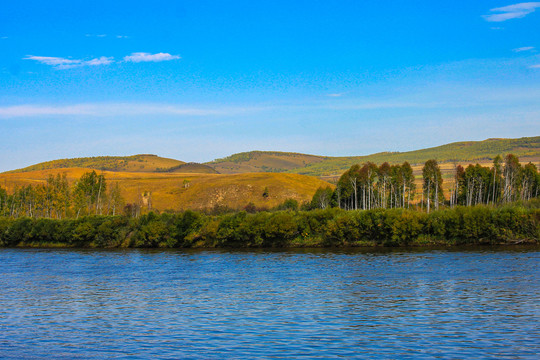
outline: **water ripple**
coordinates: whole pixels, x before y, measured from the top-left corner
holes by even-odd
[[[534,249],[525,251],[418,251],[377,252],[310,250],[277,252],[211,251],[139,251],[39,250],[5,249],[0,252],[0,358],[27,359],[49,358],[68,359],[135,358],[182,359],[263,358],[410,358],[536,358],[540,352],[540,252]]]

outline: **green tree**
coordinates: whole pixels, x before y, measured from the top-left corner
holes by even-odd
[[[311,208],[314,209],[320,208],[321,209],[325,209],[331,206],[331,202],[333,193],[332,189],[330,187],[322,188],[324,187],[319,187],[315,193],[312,199],[311,204]]]
[[[492,202],[497,204],[500,200],[501,193],[502,175],[502,159],[500,155],[498,155],[494,158],[493,162],[492,173],[493,171],[492,190]]]
[[[379,197],[379,201],[382,208],[386,208],[388,205],[388,194],[390,190],[391,167],[388,162],[384,162],[378,169],[378,179],[377,186]]]
[[[524,166],[520,177],[521,179],[521,200],[529,200],[533,197],[536,197],[538,193],[538,171],[535,165],[530,162]]]
[[[5,216],[7,208],[8,208],[7,203],[8,198],[7,191],[1,187],[0,188],[0,216]]]
[[[82,175],[78,182],[76,183],[74,192],[75,198],[77,217],[80,213],[85,214],[89,214],[93,213],[97,214],[101,214],[102,210],[104,196],[106,189],[106,181],[104,175],[99,175],[94,171],[88,172]]]
[[[435,205],[435,208],[438,209],[439,203],[444,200],[442,186],[443,181],[441,173],[440,168],[436,160],[433,159],[426,161],[422,171],[423,177],[423,191],[426,197],[427,201],[427,212],[430,213],[430,207],[432,201]]]
[[[124,199],[121,194],[119,184],[120,183],[116,182],[110,186],[109,192],[107,197],[108,203],[107,210],[107,214],[112,214],[113,216],[120,212],[124,205]]]
[[[504,175],[503,202],[507,203],[513,201],[517,200],[518,195],[519,177],[521,170],[521,166],[517,157],[512,154],[508,154],[505,158]]]

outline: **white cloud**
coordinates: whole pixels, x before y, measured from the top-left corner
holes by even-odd
[[[55,67],[57,69],[68,69],[77,67],[90,66],[108,65],[115,62],[113,57],[108,57],[102,56],[98,58],[94,58],[89,60],[75,59],[66,58],[29,55],[22,59],[28,60],[32,60]],[[158,53],[154,54],[139,52],[123,57],[124,61],[137,63],[142,62],[157,62],[175,60],[182,58],[177,55],[172,55],[168,53]]]
[[[331,93],[326,95],[329,97],[341,97],[345,94],[343,93]]]
[[[540,68],[540,64],[535,64],[537,65],[532,65],[528,67],[534,69]]]
[[[85,60],[84,65],[93,66],[104,65],[108,65],[112,63],[114,58],[112,57],[107,57],[101,56],[103,57],[93,59],[88,61],[86,61]]]
[[[520,52],[531,51],[535,49],[535,47],[529,46],[525,47],[522,47],[513,49],[512,51],[515,52]]]
[[[485,20],[491,22],[502,22],[508,20],[517,18],[521,18],[533,12],[540,7],[540,2],[527,2],[496,8],[490,9],[491,14],[487,15],[483,15]]]
[[[116,35],[116,38],[121,39],[126,39],[130,37],[126,35],[125,35]]]
[[[168,53],[159,53],[153,54],[142,52],[138,52],[124,57],[124,61],[129,62],[136,62],[134,63],[143,62],[157,62],[175,60],[180,59],[180,56],[176,55],[172,55]]]
[[[68,69],[78,67],[86,66],[90,66],[107,65],[113,62],[113,57],[104,57],[96,58],[89,60],[70,59],[66,58],[57,57],[53,57],[37,56],[29,55],[23,59],[28,60],[32,60],[48,65],[55,67],[57,69]]]
[[[23,59],[28,60],[33,60],[41,63],[59,68],[66,68],[71,67],[80,66],[82,60],[76,60],[58,57],[54,57],[38,56],[29,55]]]

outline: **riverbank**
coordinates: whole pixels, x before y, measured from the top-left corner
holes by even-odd
[[[435,246],[540,244],[540,209],[534,206],[513,205],[502,207],[459,207],[426,213],[417,211],[400,209],[382,209],[362,211],[347,211],[333,208],[324,210],[261,212],[253,214],[243,212],[214,216],[188,211],[178,214],[158,214],[152,213],[136,218],[120,216],[96,216],[63,220],[23,218],[16,219],[0,218],[0,247],[78,247],[101,248],[250,248],[267,247],[284,248],[307,247],[382,247],[405,246]]]

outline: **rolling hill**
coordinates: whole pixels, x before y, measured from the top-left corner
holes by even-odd
[[[141,155],[123,156],[106,156],[66,159],[61,159],[40,163],[21,169],[10,171],[10,173],[17,172],[27,172],[52,169],[79,168],[84,168],[107,171],[149,172],[163,171],[186,164],[185,162],[173,159],[165,158],[149,154],[139,154]]]
[[[217,170],[218,172],[227,174],[253,172],[285,172],[296,169],[303,168],[309,165],[319,163],[329,158],[326,157],[288,152],[266,151],[252,151],[250,152],[245,152],[232,155],[225,158],[215,160],[206,164]]]
[[[411,165],[420,165],[430,159],[436,159],[441,163],[459,163],[463,165],[471,163],[489,163],[498,155],[505,155],[511,152],[525,162],[532,161],[537,163],[540,159],[540,136],[515,139],[489,139],[482,141],[458,142],[425,149],[406,152],[385,152],[362,156],[336,157],[328,157],[291,153],[282,153],[258,151],[236,154],[224,159],[218,159],[206,164],[221,172],[236,173],[248,172],[254,169],[261,171],[276,171],[294,173],[315,176],[338,176],[354,164],[364,163],[369,161],[380,164],[386,161],[391,164],[402,163],[407,160]],[[279,166],[276,159],[283,165]]]
[[[489,139],[481,141],[457,142],[435,147],[405,152],[384,152],[362,156],[330,157],[288,152],[266,151],[255,151],[239,153],[223,158],[202,164],[182,161],[145,154],[129,156],[107,156],[56,160],[37,164],[22,169],[14,170],[7,173],[53,169],[76,168],[86,168],[105,171],[130,172],[139,172],[178,173],[235,174],[259,172],[276,173],[294,173],[322,177],[339,175],[349,168],[354,164],[361,164],[369,161],[380,165],[385,161],[391,164],[402,163],[407,160],[412,166],[419,166],[429,159],[437,159],[441,164],[448,163],[459,163],[463,165],[477,162],[483,164],[489,163],[498,155],[504,155],[511,153],[517,156],[524,162],[538,162],[540,158],[540,136],[515,139]]]
[[[213,168],[207,165],[193,162],[189,162],[191,163],[186,163],[168,168],[162,169],[158,169],[157,172],[170,173],[189,173],[212,174],[218,174],[219,172]]]

